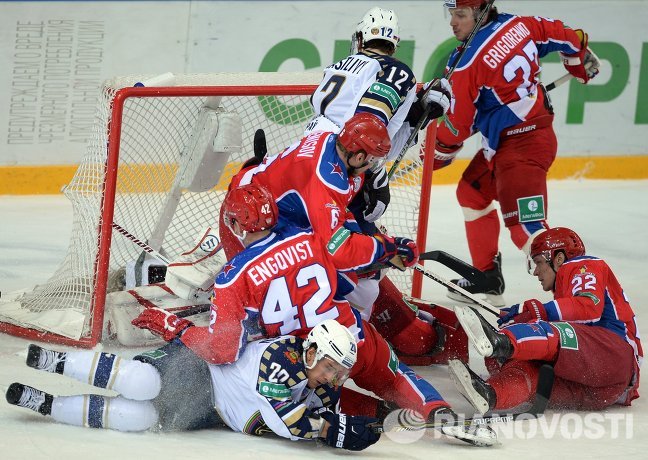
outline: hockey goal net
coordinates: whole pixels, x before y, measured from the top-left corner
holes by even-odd
[[[119,77],[104,82],[100,95],[93,137],[71,182],[63,191],[73,205],[73,228],[66,257],[50,279],[32,290],[5,296],[0,301],[0,331],[33,339],[92,348],[101,339],[104,326],[106,292],[125,289],[125,268],[142,256],[142,249],[113,229],[113,222],[152,246],[171,260],[192,246],[197,235],[207,226],[217,227],[219,208],[230,178],[253,153],[254,132],[260,127],[265,130],[269,154],[278,153],[302,136],[305,125],[312,115],[309,99],[321,76],[320,72],[285,73],[175,75],[174,86],[154,87],[133,87],[136,82],[145,80],[146,76]],[[391,181],[391,205],[380,223],[393,235],[409,236],[425,247],[432,167],[421,162],[418,145],[410,149]],[[207,160],[203,157],[205,144],[211,146],[214,133],[233,118],[240,120],[239,145],[221,145]],[[404,293],[420,296],[421,279],[413,278],[412,272],[399,273],[392,270],[389,275]]]

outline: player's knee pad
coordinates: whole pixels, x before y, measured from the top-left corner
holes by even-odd
[[[116,391],[124,397],[133,400],[141,401],[146,400],[151,400],[159,395],[161,388],[161,378],[158,370],[150,364],[135,360],[123,360],[121,364],[112,389]]]
[[[456,191],[456,197],[459,204],[462,208],[467,208],[475,210],[483,210],[492,205],[492,199],[488,196],[486,196],[480,192],[480,190],[474,187],[464,180],[463,179],[459,181]]]
[[[120,397],[117,397],[108,399],[106,410],[104,428],[109,428],[121,431],[144,431],[153,428],[158,421],[158,412],[151,401],[136,401]]]

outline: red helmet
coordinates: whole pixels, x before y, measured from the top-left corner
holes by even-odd
[[[345,124],[339,135],[338,139],[341,145],[349,152],[355,153],[361,150],[374,157],[382,158],[386,156],[391,148],[391,144],[388,132],[384,123],[377,117],[369,113],[361,112],[350,118]]]
[[[543,255],[546,260],[551,263],[557,253],[560,251],[564,252],[566,259],[571,259],[585,254],[585,246],[581,239],[573,230],[563,227],[556,227],[547,230],[535,237],[532,243],[529,257],[533,258],[539,255]]]
[[[467,7],[478,8],[485,4],[487,0],[445,0],[443,5],[447,8],[462,8]]]
[[[238,222],[240,226],[244,231],[253,233],[271,228],[276,224],[278,215],[278,209],[275,200],[269,191],[265,187],[254,184],[248,184],[230,190],[226,196],[223,203],[223,217],[227,225],[231,227],[233,221]]]

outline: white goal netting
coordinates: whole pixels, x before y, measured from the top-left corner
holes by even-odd
[[[132,88],[135,82],[146,80],[147,76],[120,77],[104,82],[94,125],[94,134],[78,169],[64,192],[73,204],[74,222],[67,255],[49,281],[30,291],[3,298],[0,302],[0,321],[9,332],[30,336],[30,328],[70,339],[70,343],[93,344],[101,335],[106,292],[125,289],[126,266],[142,259],[142,249],[110,227],[113,221],[142,241],[146,241],[171,260],[192,246],[195,238],[206,227],[218,227],[218,211],[230,178],[253,153],[253,140],[256,129],[264,129],[270,154],[277,153],[301,137],[312,112],[308,98],[322,74],[305,72],[299,73],[176,75],[174,87]],[[392,180],[392,202],[380,223],[393,235],[416,237],[422,172],[417,145],[411,149]],[[192,180],[205,158],[195,152],[203,141],[223,124],[223,113],[241,120],[240,146],[225,146],[208,164],[212,174]],[[395,273],[388,274],[406,294],[411,291],[411,273]],[[119,88],[130,88],[132,94],[117,98]]]

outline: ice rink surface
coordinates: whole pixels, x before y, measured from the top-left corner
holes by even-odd
[[[356,453],[290,441],[267,435],[261,439],[223,429],[186,433],[148,433],[131,434],[61,425],[31,411],[10,406],[0,397],[0,459],[139,459],[274,458],[283,459],[330,458],[445,459],[477,458],[484,460],[551,458],[646,458],[648,450],[648,392],[645,378],[641,392],[643,397],[635,401],[631,408],[615,407],[599,414],[548,412],[543,419],[496,426],[501,443],[498,447],[478,449],[428,432],[421,438],[413,433],[384,436],[377,444],[362,452]],[[648,181],[605,181],[569,180],[549,183],[549,225],[571,227],[582,236],[589,254],[604,258],[613,268],[633,306],[642,333],[648,322],[648,208],[645,203],[648,196]],[[63,260],[72,223],[71,207],[63,196],[18,197],[1,196],[0,201],[0,290],[4,293],[44,282]],[[28,341],[0,333],[0,391],[3,395],[12,382],[22,382],[57,395],[67,395],[102,391],[58,375],[46,374],[24,366]],[[453,186],[434,186],[427,250],[440,249],[469,261],[461,213],[455,199]],[[526,273],[523,256],[510,241],[504,228],[500,237],[506,288],[505,296],[508,305],[532,297],[547,301],[551,297],[542,291],[536,279]],[[469,406],[453,389],[444,366],[415,368],[422,375],[430,379],[458,412],[471,413]],[[445,305],[452,305],[441,286],[426,279],[423,298]],[[130,357],[140,351],[112,346],[105,349]],[[448,278],[453,273],[429,261],[429,269]]]

